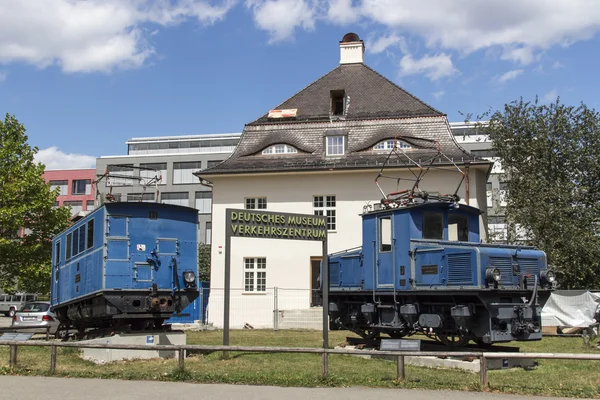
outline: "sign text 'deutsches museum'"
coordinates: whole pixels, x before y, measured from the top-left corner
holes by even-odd
[[[326,216],[283,213],[254,210],[248,210],[226,209],[226,214],[227,234],[231,236],[240,237],[266,238],[279,239],[306,240],[326,241],[327,235],[327,229]]]

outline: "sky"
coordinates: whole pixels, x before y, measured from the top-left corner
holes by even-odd
[[[95,167],[95,157],[127,154],[126,140],[136,137],[230,133],[240,133],[245,126],[339,65],[339,42],[347,32],[356,32],[365,43],[364,63],[447,116],[451,122],[460,122],[522,98],[527,101],[554,102],[559,96],[561,103],[577,106],[581,103],[600,111],[600,85],[597,70],[600,63],[600,0],[242,0],[0,0],[0,112],[14,115],[26,127],[29,144],[38,148],[36,159],[51,169]]]

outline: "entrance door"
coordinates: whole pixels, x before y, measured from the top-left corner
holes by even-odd
[[[322,258],[318,257],[312,257],[311,260],[311,307],[317,307],[323,305],[322,298],[318,291],[319,287],[320,267]]]
[[[377,227],[377,242],[376,257],[377,284],[377,288],[393,287],[394,283],[394,270],[395,266],[393,266],[393,227],[391,215],[378,216]]]

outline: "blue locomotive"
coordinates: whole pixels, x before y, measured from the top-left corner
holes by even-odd
[[[61,335],[72,329],[82,334],[89,328],[117,330],[124,329],[137,330],[162,327],[164,321],[180,312],[198,297],[197,269],[198,259],[197,226],[198,221],[197,210],[187,207],[166,204],[137,202],[106,203],[75,223],[53,239],[51,295],[51,306],[61,324],[59,328]]]
[[[552,290],[555,274],[547,268],[546,254],[531,247],[480,243],[479,209],[458,203],[457,196],[433,196],[423,192],[411,193],[409,201],[395,202],[385,198],[375,209],[367,210],[362,214],[362,247],[329,255],[329,294],[330,328],[350,330],[369,340],[386,334],[393,338],[401,338],[418,332],[426,334],[448,346],[466,344],[471,340],[481,345],[512,341],[538,340],[542,338],[541,310]]]

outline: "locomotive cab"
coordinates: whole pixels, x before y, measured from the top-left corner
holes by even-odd
[[[393,337],[408,336],[418,332],[427,332],[446,344],[467,342],[471,340],[484,344],[517,340],[541,340],[541,308],[549,296],[553,281],[553,273],[547,270],[545,253],[530,247],[481,243],[480,235],[479,209],[450,201],[426,201],[393,208],[389,207],[366,212],[362,216],[362,247],[329,255],[329,278],[330,320],[332,329],[349,329],[366,338],[376,337],[383,333]]]

